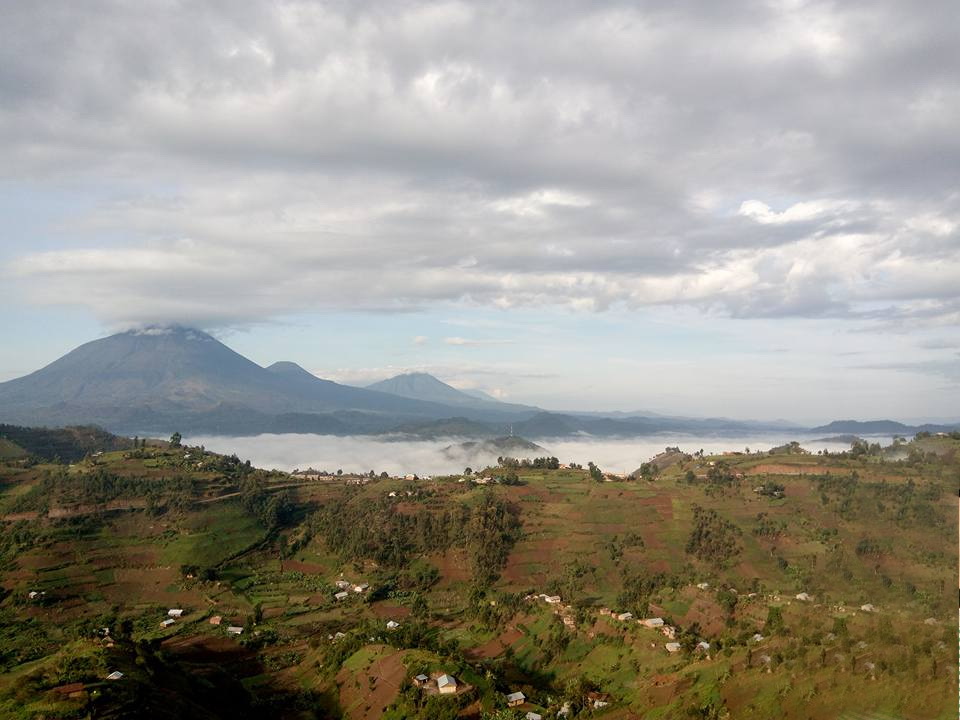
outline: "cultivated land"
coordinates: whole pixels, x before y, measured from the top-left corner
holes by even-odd
[[[163,443],[106,443],[102,453],[88,447],[71,465],[51,461],[7,438],[0,444],[0,717],[394,718],[521,717],[526,713],[612,718],[953,718],[958,690],[954,616],[960,438],[930,435],[882,449],[861,444],[845,455],[808,455],[789,445],[767,454],[740,452],[704,457],[668,452],[629,479],[608,478],[600,470],[508,464],[472,475],[424,480],[334,475],[304,478],[255,470],[239,460]],[[440,694],[437,681],[445,672],[457,679],[457,693]],[[504,694],[523,691],[526,704],[507,711]],[[675,637],[636,621],[659,616]],[[171,607],[184,613],[162,628]],[[422,689],[411,681],[422,672],[428,679]]]

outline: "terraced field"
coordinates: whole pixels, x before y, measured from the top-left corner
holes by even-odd
[[[952,584],[957,562],[956,486],[960,477],[960,440],[922,437],[909,445],[927,454],[911,463],[875,457],[746,454],[681,458],[651,480],[595,482],[584,471],[518,469],[520,485],[479,486],[447,477],[418,483],[392,478],[335,477],[300,483],[281,473],[262,473],[197,449],[152,448],[108,453],[63,466],[9,459],[2,470],[2,598],[0,602],[0,717],[33,718],[117,713],[141,703],[185,717],[336,717],[477,717],[503,707],[505,692],[522,689],[529,701],[522,709],[554,714],[569,701],[571,714],[612,718],[948,718],[956,713],[957,669]],[[474,525],[493,522],[505,552],[492,582],[477,582],[483,559]],[[455,675],[463,691],[448,699],[413,686],[411,678],[419,672]],[[667,653],[668,637],[635,621],[654,614],[674,628],[681,650]],[[589,692],[601,692],[608,705],[592,709]],[[183,608],[183,615],[161,628],[169,608]],[[349,584],[346,600],[335,600],[336,581]],[[105,681],[112,669],[124,672],[123,680]],[[611,615],[628,610],[635,618],[620,621]],[[157,682],[178,689],[173,700]],[[57,688],[82,686],[73,697]],[[149,487],[149,499],[130,494]],[[767,484],[775,494],[754,492]]]

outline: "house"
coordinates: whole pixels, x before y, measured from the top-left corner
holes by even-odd
[[[805,592],[801,592],[795,596],[796,600],[807,602],[813,599],[809,594]]]
[[[334,583],[336,587],[342,590],[346,590],[352,587],[352,582],[345,580],[339,580]]]
[[[709,583],[705,582],[701,582],[696,585],[697,588],[701,590],[706,590],[710,587]]]
[[[710,644],[705,641],[700,641],[696,646],[695,650],[700,651],[707,652],[710,648]]]
[[[353,586],[354,593],[361,593],[365,591],[369,588],[369,583],[358,584]]]
[[[545,601],[549,604],[559,604],[561,601],[561,597],[557,595],[552,596],[548,596],[544,597]]]
[[[392,491],[388,493],[388,497],[393,498],[397,497],[397,493],[394,491]]]
[[[415,687],[422,687],[426,686],[429,682],[430,678],[425,674],[421,673],[416,676],[412,679],[412,682]]]
[[[391,630],[399,627],[400,625],[399,623],[393,620],[389,620],[386,624],[386,629]]]
[[[511,693],[506,695],[507,707],[516,707],[523,704],[526,700],[524,693],[518,691],[518,692]]]
[[[862,605],[860,609],[864,612],[875,612],[876,610],[875,606],[869,603]]]
[[[184,611],[182,608],[172,608],[168,610],[168,616],[174,618],[178,618],[182,616]]]
[[[757,633],[752,636],[751,640],[754,642],[759,642],[763,640],[765,638],[759,633]]]
[[[217,626],[221,624],[222,620],[222,616],[216,615],[209,618],[209,624]]]
[[[226,632],[231,635],[240,636],[243,632],[243,628],[239,626],[228,626]]]
[[[666,637],[672,640],[676,638],[676,628],[669,626],[664,625],[661,629],[662,634]]]
[[[164,620],[160,623],[161,628],[166,628],[174,624],[175,620],[173,618],[169,618]]]
[[[121,679],[125,675],[119,671],[113,671],[106,676],[106,679],[113,681]]]
[[[604,607],[600,609],[599,614],[602,616],[611,616],[613,615],[613,611],[609,608],[608,607]]]
[[[624,612],[617,615],[617,619],[621,621],[627,621],[633,619],[633,615],[632,612]]]
[[[609,694],[593,691],[587,693],[587,701],[590,707],[594,709],[599,709],[609,705],[611,699]]]
[[[539,714],[532,711],[528,711],[524,716],[525,720],[542,720],[542,715]]]
[[[445,673],[440,676],[437,681],[438,690],[440,694],[455,694],[457,691],[457,682],[455,678]]]
[[[334,593],[334,597],[337,601],[341,601],[346,599],[349,597],[349,593],[346,591],[340,591],[342,592]]]
[[[565,626],[569,628],[575,628],[575,619],[571,616],[567,615],[563,616],[562,620]]]
[[[654,617],[641,620],[640,621],[641,624],[648,628],[660,628],[664,626],[664,620],[659,617]]]
[[[665,644],[665,649],[670,653],[674,653],[678,652],[681,648],[680,643],[674,642],[670,642]]]

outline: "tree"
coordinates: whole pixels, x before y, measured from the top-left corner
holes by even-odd
[[[181,447],[182,435],[178,432],[174,432],[170,439],[170,446],[173,448],[177,448]]]
[[[781,608],[777,606],[771,606],[768,610],[768,615],[763,631],[770,635],[780,632],[784,629],[784,622]]]
[[[599,483],[603,481],[603,474],[599,467],[597,466],[592,462],[588,462],[589,475],[594,481]]]

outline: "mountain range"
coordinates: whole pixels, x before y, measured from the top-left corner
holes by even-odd
[[[709,433],[740,433],[801,428],[778,421],[767,423],[720,418],[704,419],[649,414],[550,412],[532,406],[502,402],[484,393],[460,391],[426,373],[407,373],[361,388],[319,378],[293,362],[280,361],[263,368],[201,330],[178,327],[131,330],[86,343],[43,368],[0,385],[0,422],[37,426],[97,425],[114,432],[164,435],[172,433],[241,435],[265,433],[374,434],[400,434],[418,437],[495,437],[512,434],[538,438],[586,434],[603,437],[647,435],[660,432]],[[911,432],[912,427],[884,420],[867,424],[867,430],[850,420],[816,428],[825,432]],[[932,432],[948,427],[923,426]]]

